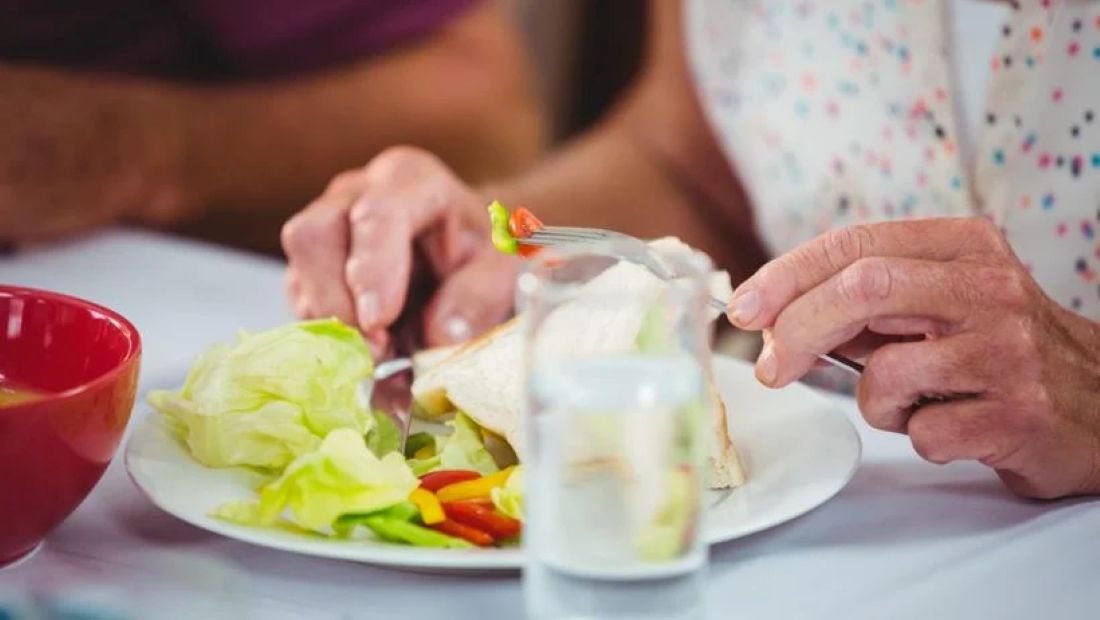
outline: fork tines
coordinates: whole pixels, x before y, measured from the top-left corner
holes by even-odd
[[[518,239],[519,242],[531,245],[540,245],[547,246],[565,244],[588,243],[606,241],[609,237],[603,231],[583,228],[561,227],[545,227],[535,232],[527,238]]]
[[[545,227],[534,232],[533,236],[550,239],[573,240],[602,240],[607,238],[607,235],[598,230],[581,228],[561,227]]]

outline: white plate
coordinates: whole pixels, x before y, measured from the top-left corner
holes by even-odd
[[[764,530],[804,514],[831,498],[850,480],[860,459],[860,439],[847,417],[824,396],[807,387],[797,384],[780,391],[769,391],[755,382],[750,365],[720,356],[715,358],[716,382],[729,411],[731,434],[748,471],[748,483],[732,492],[711,492],[706,520],[707,539],[715,544]],[[125,449],[126,466],[135,483],[157,507],[193,525],[235,539],[296,553],[422,570],[484,570],[519,569],[523,554],[517,549],[436,550],[362,541],[336,541],[278,530],[236,526],[206,516],[212,509],[226,501],[252,498],[260,477],[244,469],[208,469],[196,463],[170,434],[158,414],[141,415]]]

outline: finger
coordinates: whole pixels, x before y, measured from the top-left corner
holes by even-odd
[[[412,237],[407,218],[401,211],[380,204],[386,198],[365,196],[362,201],[374,202],[377,208],[364,217],[365,211],[360,211],[358,217],[352,216],[351,229],[351,250],[343,274],[354,298],[356,323],[365,333],[391,325],[401,313],[408,291],[409,280],[412,272]]]
[[[480,248],[487,247],[461,224],[459,214],[465,196],[438,186],[436,181],[429,179],[409,191],[393,194],[384,191],[368,191],[351,209],[351,250],[346,272],[346,278],[354,298],[358,324],[364,331],[391,325],[400,315],[407,300],[409,283],[413,270],[413,244],[418,243],[423,248],[434,273],[443,278],[467,261]]]
[[[384,209],[399,209],[405,218],[412,236],[420,241],[437,275],[445,275],[465,262],[483,245],[488,233],[488,217],[470,218],[468,212],[476,208],[479,199],[437,159],[423,152],[395,149],[379,157],[368,167],[367,174],[372,186],[381,188],[402,187],[409,188],[397,194],[386,195],[378,191],[370,200],[363,200],[352,208],[352,221],[363,221]],[[486,234],[476,235],[470,223],[482,225]]]
[[[885,336],[936,336],[945,335],[943,322],[923,317],[875,317],[869,322],[868,328],[871,332]]]
[[[855,360],[865,359],[874,352],[887,345],[903,342],[913,342],[922,340],[924,336],[883,334],[868,328],[848,342],[837,347],[833,352],[839,355]],[[828,362],[819,359],[816,364],[828,366],[832,364]]]
[[[1002,404],[991,400],[970,400],[964,401],[931,405],[921,408],[909,418],[907,431],[914,449],[924,459],[937,465],[959,460],[992,461],[1005,452],[1011,440],[1009,435],[1001,429]]]
[[[885,317],[872,319],[865,330],[852,340],[835,348],[833,353],[855,360],[864,360],[875,351],[889,344],[922,341],[927,338],[932,338],[946,335],[942,322],[918,317]],[[814,364],[820,367],[826,367],[832,364],[819,359]]]
[[[778,362],[774,378],[768,385],[779,387],[799,378],[812,367],[817,356],[831,351],[859,335],[874,319],[890,317],[914,317],[929,318],[944,324],[943,332],[954,331],[972,312],[972,277],[967,266],[910,259],[865,258],[788,305],[778,317],[772,330]]]
[[[393,354],[392,341],[389,332],[385,329],[375,329],[363,334],[375,360],[387,359]]]
[[[349,324],[355,324],[354,309],[350,293],[344,279],[344,268],[348,252],[348,234],[347,211],[354,194],[350,184],[345,181],[336,191],[331,191],[287,222],[282,231],[282,244],[298,283],[296,296],[293,302],[298,315],[334,316]]]
[[[491,249],[486,249],[473,260],[450,276],[439,289],[425,312],[425,332],[429,346],[438,346],[461,342],[483,333],[507,317],[513,308],[515,276],[518,268],[515,258],[500,255]]]
[[[988,386],[988,377],[984,375],[979,358],[986,350],[977,336],[968,334],[944,339],[923,340],[919,342],[889,344],[875,351],[870,357],[857,387],[857,399],[861,413],[871,427],[899,433],[905,432],[914,405],[930,398],[967,396],[984,393]]]
[[[417,238],[419,246],[427,258],[432,271],[437,278],[444,278],[468,261],[489,243],[488,234],[473,227],[458,212],[447,212],[441,216],[437,224],[428,226]],[[464,208],[456,203],[456,209]]]
[[[889,257],[947,261],[1004,246],[1003,236],[994,225],[981,218],[964,219],[945,218],[938,219],[902,221],[862,225],[831,231],[768,263],[736,289],[729,305],[729,319],[738,327],[755,330],[771,325],[782,310],[795,299],[832,278],[861,259],[876,257]]]
[[[311,318],[311,310],[301,291],[301,278],[296,268],[288,267],[286,271],[285,280],[285,288],[286,296],[290,303],[295,315],[302,319],[306,319]]]

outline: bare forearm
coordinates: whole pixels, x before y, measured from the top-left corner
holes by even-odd
[[[476,180],[513,173],[534,160],[542,148],[542,126],[538,106],[519,92],[501,93],[489,75],[478,79],[459,77],[464,68],[439,66],[404,67],[400,64],[361,68],[363,88],[347,91],[340,76],[326,76],[281,95],[273,94],[274,87],[236,89],[200,99],[189,123],[188,177],[207,192],[202,202],[217,208],[270,209],[274,203],[295,211],[316,195],[335,172],[366,163],[374,154],[393,144],[410,144],[433,151],[467,177]],[[404,76],[415,76],[421,85],[460,82],[446,98],[434,88],[394,89]]]
[[[646,237],[675,235],[706,251],[738,281],[750,275],[765,257],[757,241],[748,204],[709,127],[697,99],[684,52],[680,3],[667,0],[650,0],[650,36],[644,70],[623,100],[596,128],[529,173],[511,181],[486,188],[486,192],[534,208],[550,222],[607,227]]]
[[[756,239],[748,203],[708,130],[692,110],[669,109],[644,92],[629,99],[592,132],[581,137],[532,170],[512,180],[486,186],[484,194],[533,209],[549,223],[605,227],[647,238],[675,235],[710,254],[716,263],[729,270],[736,282],[751,274],[764,260],[764,253]]]
[[[723,241],[702,210],[697,208],[698,196],[674,177],[665,163],[637,142],[622,123],[609,123],[572,143],[536,168],[520,177],[498,185],[490,185],[485,191],[513,203],[528,206],[550,224],[581,225],[609,228],[647,238],[674,235],[710,252],[718,259],[728,258]]]
[[[150,83],[117,80],[4,65],[0,70],[0,206],[7,216],[3,232],[16,237],[39,223],[16,217],[18,208],[52,220],[50,227],[61,232],[76,227],[85,210],[102,211],[105,216],[121,215],[142,204],[153,210],[173,210],[183,199],[177,193],[181,180],[178,158],[184,139],[178,119],[183,118],[185,102],[178,94]],[[85,204],[72,204],[78,199]]]
[[[123,217],[156,223],[168,223],[209,213],[255,214],[279,223],[317,194],[336,171],[361,165],[382,149],[396,143],[412,143],[435,151],[472,180],[513,173],[534,160],[544,144],[543,113],[527,80],[528,73],[515,35],[490,3],[422,43],[342,69],[301,79],[250,86],[198,86],[25,67],[0,67],[0,215],[5,215],[0,234],[19,239],[54,235]]]
[[[263,209],[282,204],[291,214],[316,196],[335,172],[367,163],[372,156],[390,145],[409,144],[434,152],[466,178],[479,182],[490,178],[511,175],[529,166],[543,150],[545,139],[544,112],[534,90],[519,42],[492,5],[462,20],[422,49],[408,50],[295,84],[293,90],[280,85],[237,88],[211,93],[200,99],[189,123],[189,177],[208,192],[204,202],[214,206]]]

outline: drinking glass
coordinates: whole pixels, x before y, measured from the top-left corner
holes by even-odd
[[[524,591],[528,618],[540,620],[579,619],[694,619],[704,617],[704,587],[707,552],[701,533],[703,505],[703,419],[711,406],[707,275],[711,270],[709,261],[697,252],[677,252],[661,256],[677,275],[665,283],[643,268],[591,251],[544,251],[529,262],[519,281],[519,306],[522,311],[527,409],[524,420],[526,500]]]

